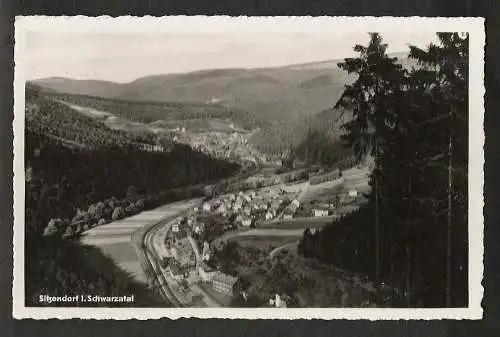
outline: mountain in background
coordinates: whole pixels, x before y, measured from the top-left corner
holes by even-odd
[[[276,154],[291,146],[298,146],[305,138],[310,129],[322,131],[335,138],[340,131],[340,126],[349,116],[348,112],[344,113],[331,109],[340,97],[346,84],[352,82],[354,78],[338,68],[337,64],[344,60],[329,60],[327,61],[289,65],[280,67],[252,69],[217,69],[196,71],[182,74],[171,74],[146,76],[125,84],[104,81],[49,78],[31,82],[51,92],[66,93],[81,96],[95,96],[88,101],[105,111],[106,100],[101,100],[95,97],[106,98],[119,103],[123,112],[130,110],[131,105],[143,112],[141,118],[147,115],[154,120],[169,120],[171,115],[176,115],[175,119],[187,111],[198,119],[198,115],[209,116],[215,111],[222,116],[252,127],[260,128],[250,140],[260,151]],[[407,53],[399,53],[390,55],[398,58],[398,62],[407,68],[416,66],[415,62],[407,58]],[[139,111],[134,111],[127,117],[132,118]],[[128,102],[135,100],[138,104]],[[200,111],[200,105],[205,105]],[[195,109],[193,104],[198,105]]]
[[[218,69],[197,71],[181,74],[154,75],[143,77],[128,83],[119,83],[95,80],[76,80],[64,78],[50,78],[31,81],[44,88],[63,93],[127,100],[157,102],[209,102],[254,113],[260,119],[275,123],[285,122],[311,116],[333,106],[340,96],[346,83],[353,79],[336,66],[341,60],[330,60],[325,61],[270,68],[246,69]],[[399,59],[401,63],[407,63],[406,53],[392,54]]]

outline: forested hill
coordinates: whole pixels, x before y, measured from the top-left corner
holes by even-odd
[[[91,149],[92,148],[114,146],[127,147],[131,146],[142,147],[145,145],[154,145],[156,142],[156,137],[151,134],[144,133],[140,134],[110,129],[101,121],[85,116],[65,105],[41,94],[37,86],[27,85],[26,90],[25,117],[26,129],[46,136],[56,140],[60,141],[69,146]]]
[[[65,106],[39,96],[28,89],[26,99],[25,160],[26,165],[25,204],[26,249],[25,253],[26,269],[26,292],[28,305],[39,305],[36,299],[38,294],[65,295],[88,293],[115,294],[136,293],[138,298],[136,305],[151,305],[155,300],[148,297],[148,291],[135,284],[124,274],[118,270],[113,278],[105,278],[83,262],[85,254],[89,254],[89,248],[80,246],[75,239],[86,229],[107,223],[171,201],[203,195],[203,188],[195,189],[183,188],[212,180],[227,177],[237,172],[239,165],[212,158],[185,145],[174,145],[167,151],[145,151],[138,147],[135,139],[128,138],[131,134],[107,129],[105,125],[73,111]],[[97,251],[91,253],[105,260]]]
[[[159,121],[174,122],[178,122],[198,120],[202,121],[210,119],[222,119],[234,124],[237,127],[247,130],[251,130],[264,127],[268,125],[266,121],[253,113],[234,107],[227,107],[213,103],[196,102],[154,101],[133,101],[124,99],[106,98],[95,96],[90,96],[49,92],[45,95],[54,99],[110,113],[116,116],[124,118],[133,121],[147,124]]]
[[[276,124],[260,130],[254,134],[250,140],[253,145],[261,151],[271,154],[280,154],[287,150],[291,147],[294,148],[307,141],[307,137],[311,132],[320,133],[331,141],[336,141],[341,133],[341,126],[350,119],[352,114],[348,111],[343,111],[331,108],[323,111],[311,117],[292,122],[285,124]]]
[[[336,65],[343,60],[327,60],[323,61],[266,68],[208,69],[178,74],[160,74],[143,77],[128,83],[117,83],[105,81],[85,80],[77,80],[66,78],[49,78],[32,81],[46,89],[67,94],[97,96],[105,98],[149,102],[215,102],[222,106],[241,111],[248,111],[258,119],[274,123],[285,123],[309,117],[333,106],[340,97],[345,83],[351,81],[351,77]],[[409,68],[414,64],[409,61],[406,53],[392,54],[398,58],[398,62]]]
[[[238,165],[213,158],[192,149],[188,145],[172,144],[168,150],[155,152],[151,151],[144,151],[132,134],[122,131],[111,130],[104,125],[61,104],[40,96],[30,88],[26,93],[26,103],[25,162],[32,170],[30,186],[41,184],[45,186],[43,190],[50,194],[50,189],[54,188],[54,195],[59,196],[64,193],[65,198],[57,200],[54,204],[57,209],[50,207],[45,215],[35,223],[39,226],[45,225],[51,217],[61,217],[70,218],[75,214],[77,209],[86,209],[91,204],[112,197],[124,197],[129,185],[133,185],[139,193],[145,196],[182,186],[193,185],[204,181],[227,176],[238,170]],[[28,192],[28,198],[37,194],[37,188],[31,196]],[[37,207],[37,211],[44,208]]]

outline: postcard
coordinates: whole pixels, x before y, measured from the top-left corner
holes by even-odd
[[[214,318],[271,319],[481,319],[483,294],[484,64],[484,18],[364,17],[236,17],[214,16],[127,17],[58,17],[28,16],[15,18],[14,195],[14,253],[13,314],[15,318],[101,319]]]

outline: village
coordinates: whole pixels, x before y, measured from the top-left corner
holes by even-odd
[[[237,162],[248,162],[257,165],[266,160],[266,156],[256,150],[249,144],[248,139],[252,133],[244,132],[235,129],[233,132],[191,132],[185,128],[178,127],[172,130],[175,135],[173,139],[175,142],[187,144],[194,149],[215,157]]]
[[[305,183],[293,185],[282,184],[221,195],[210,199],[191,209],[185,214],[173,220],[158,233],[156,249],[159,255],[164,274],[177,283],[180,296],[193,296],[200,293],[225,307],[236,294],[245,294],[238,276],[227,274],[213,267],[211,260],[215,248],[213,242],[225,234],[264,227],[275,222],[301,220],[313,217],[317,218],[324,217],[333,218],[337,215],[355,210],[363,196],[354,188],[340,187],[333,196],[314,198],[304,198]],[[278,296],[269,300],[272,306],[286,306],[286,301]],[[323,183],[337,186],[343,179]]]

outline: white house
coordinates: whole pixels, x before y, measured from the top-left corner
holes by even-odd
[[[222,214],[227,212],[226,206],[223,204],[222,204],[218,207],[217,211]]]
[[[210,258],[210,246],[208,242],[206,240],[203,245],[202,256],[202,260],[204,261],[208,261]]]
[[[292,219],[293,217],[293,215],[291,214],[284,214],[283,217],[283,219],[288,220]]]
[[[203,282],[211,282],[216,272],[217,271],[207,266],[206,266],[203,262],[199,268],[199,274]]]
[[[251,227],[252,221],[253,223],[252,218],[248,217],[244,217],[246,218],[243,218],[241,222],[242,226],[249,227],[250,225]]]
[[[349,190],[348,195],[350,197],[357,197],[358,195],[358,194],[357,190]]]
[[[269,211],[267,212],[265,217],[266,221],[269,221],[273,219],[274,217],[273,213],[272,213]]]
[[[328,210],[324,209],[314,209],[313,212],[315,217],[328,216]]]
[[[177,223],[173,223],[175,224],[172,224],[171,228],[172,232],[176,233],[179,232],[179,224]]]
[[[300,202],[296,199],[295,199],[291,202],[291,206],[292,205],[297,208],[300,206]]]
[[[204,203],[202,207],[203,210],[206,211],[210,211],[211,209],[211,205],[208,203]]]

